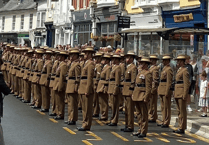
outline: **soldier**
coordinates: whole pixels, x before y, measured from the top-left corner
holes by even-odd
[[[81,53],[80,52],[79,57],[80,62],[81,72],[84,66],[84,57],[85,53]],[[78,94],[78,110],[82,110],[82,103],[81,96],[82,95]]]
[[[57,105],[55,98],[55,91],[53,89],[54,83],[56,76],[56,71],[59,65],[59,55],[58,55],[60,51],[56,50],[54,54],[55,54],[53,62],[54,64],[53,63],[51,74],[49,86],[51,90],[51,97],[52,109],[52,113],[49,114],[49,116],[56,116],[56,103]]]
[[[121,68],[119,64],[120,62],[120,55],[116,54],[115,53],[112,57],[112,65],[113,63],[112,72],[111,70],[110,76],[108,88],[108,93],[110,96],[111,101],[109,102],[112,102],[112,115],[110,123],[107,125],[112,126],[117,126],[119,114],[119,98],[120,88],[119,88],[121,77]]]
[[[63,120],[64,118],[64,112],[65,104],[64,99],[65,101],[65,95],[66,83],[63,81],[66,79],[65,76],[67,72],[67,63],[65,62],[67,57],[69,55],[67,51],[62,50],[59,54],[59,60],[60,62],[58,68],[56,70],[56,77],[54,83],[53,89],[55,92],[55,98],[56,102],[55,107],[56,117],[53,118],[56,120]]]
[[[9,52],[9,47],[6,47],[6,49],[4,49],[4,51],[2,55],[2,59],[3,63],[1,66],[1,70],[3,74],[5,82],[8,83],[8,79],[7,70],[6,70],[8,62],[10,51]]]
[[[173,78],[173,72],[171,67],[170,66],[170,59],[171,59],[170,55],[164,55],[162,59],[163,59],[163,63],[164,67],[161,73],[159,86],[158,89],[158,94],[160,97],[161,101],[162,119],[162,123],[158,124],[158,126],[161,126],[163,128],[168,128],[170,123],[171,115],[171,97],[172,93],[171,90],[170,90]]]
[[[8,87],[12,88],[11,87],[11,72],[10,74],[11,61],[12,61],[14,48],[15,46],[14,45],[10,47],[10,50],[8,47],[9,51],[9,52],[8,56],[9,54],[8,58],[8,62],[6,67],[7,75],[7,83]]]
[[[69,125],[75,125],[77,120],[78,120],[78,92],[79,80],[81,72],[81,69],[79,61],[79,50],[77,49],[72,49],[70,52],[70,57],[71,62],[72,62],[68,72],[67,81],[66,93],[68,102],[68,119],[65,123]]]
[[[140,60],[141,70],[142,71],[138,72],[135,83],[136,83],[135,87],[133,92],[132,99],[135,103],[136,107],[138,111],[138,119],[139,127],[138,132],[133,133],[133,136],[137,136],[140,138],[146,137],[146,135],[148,131],[148,102],[151,94],[152,84],[152,76],[148,68],[150,62],[149,58],[145,57],[142,57],[141,62]]]
[[[93,101],[93,86],[94,68],[94,63],[92,59],[92,56],[95,52],[93,48],[88,46],[82,51],[86,54],[84,56],[85,62],[83,68],[81,72],[81,78],[78,92],[81,96],[82,100],[82,104],[83,122],[82,127],[78,127],[78,131],[83,131],[90,130],[92,122]]]
[[[31,82],[29,81],[30,71],[28,70],[31,70],[32,66],[33,61],[32,63],[33,52],[35,51],[31,50],[28,50],[27,55],[26,53],[27,57],[27,61],[25,65],[24,72],[23,80],[24,82],[24,93],[23,97],[24,95],[22,102],[25,103],[30,103],[31,99]]]
[[[125,64],[124,55],[123,52],[121,55],[120,53],[121,59],[120,60],[121,74],[121,84],[124,80],[125,68]],[[122,94],[122,87],[124,86],[120,85],[119,101],[119,111],[123,111],[124,105],[124,98]]]
[[[13,64],[17,54],[16,55],[17,51],[17,47],[15,47],[13,52],[12,52],[10,64],[9,68],[9,72],[10,78],[9,76],[10,80],[10,85],[11,89],[10,87],[11,91],[12,89],[11,93],[14,93],[14,75],[12,74],[13,72]],[[10,61],[10,58],[9,59]]]
[[[158,58],[157,55],[153,54],[154,55],[150,55],[151,67],[150,65],[149,71],[151,72],[152,76],[152,86],[151,95],[150,99],[148,113],[149,111],[149,122],[153,122],[155,123],[157,119],[157,101],[158,99],[157,90],[159,83],[158,84],[159,80],[159,67],[157,66],[157,62]]]
[[[136,56],[134,52],[130,51],[125,55],[126,60],[127,68],[126,66],[126,71],[124,73],[123,87],[122,94],[124,98],[125,104],[125,128],[122,128],[121,131],[128,132],[132,132],[134,129],[134,104],[131,97],[132,94],[134,89],[135,81],[137,73],[137,68],[135,64],[133,63],[134,59]]]
[[[44,53],[44,50],[42,49],[37,49],[35,50],[36,56],[36,60],[37,62],[34,69],[34,73],[33,75],[32,82],[34,85],[34,106],[32,108],[36,109],[40,109],[41,107],[42,101],[41,88],[41,84],[40,86],[39,81],[41,76],[41,72],[43,68],[44,62],[42,57]]]
[[[93,117],[99,117],[100,108],[99,107],[99,102],[98,93],[96,92],[98,84],[98,83],[102,69],[101,58],[103,57],[100,57],[104,54],[98,52],[98,54],[97,52],[94,56],[95,67],[94,72],[94,77],[93,81],[94,87],[94,91],[93,106]]]
[[[100,74],[100,79],[98,83],[98,86],[96,91],[98,94],[100,105],[100,112],[101,116],[100,117],[100,121],[107,121],[108,119],[108,95],[107,91],[108,91],[109,78],[111,70],[110,62],[111,58],[111,56],[107,53],[108,54],[104,54],[104,57],[103,55],[101,63],[103,66],[102,70]]]
[[[52,67],[52,62],[51,57],[53,52],[49,50],[46,50],[45,54],[44,58],[45,56],[45,62],[43,68],[41,72],[41,77],[39,83],[41,86],[42,103],[42,109],[39,111],[44,112],[49,112],[50,104],[50,93],[49,82],[49,78],[51,73]]]
[[[178,67],[179,68],[176,74],[175,82],[176,80],[175,89],[174,98],[175,98],[178,110],[178,118],[179,122],[178,126],[179,126],[177,130],[174,131],[175,133],[184,134],[187,127],[187,112],[186,107],[188,94],[189,92],[190,82],[189,73],[187,67],[185,67],[185,61],[187,57],[184,55],[180,55],[176,58]]]

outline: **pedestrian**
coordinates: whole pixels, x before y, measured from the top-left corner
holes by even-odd
[[[185,55],[178,55],[177,59],[176,57],[178,69],[176,74],[175,81],[176,82],[175,87],[174,97],[177,105],[178,117],[178,129],[173,131],[173,132],[181,134],[184,134],[187,127],[187,112],[186,107],[188,96],[189,89],[190,85],[189,74],[187,67],[185,65],[185,61],[187,58],[187,56]]]
[[[209,100],[208,97],[209,97],[208,84],[206,71],[203,71],[201,75],[200,90],[199,106],[202,107],[203,115],[202,113],[201,117],[207,117],[207,108]]]
[[[191,102],[195,102],[194,103],[197,104],[196,102],[198,102],[198,99],[196,94],[197,80],[196,82],[197,78],[198,69],[197,64],[197,56],[196,55],[192,55],[192,60],[190,64],[192,65],[193,69],[193,76],[191,84],[191,91],[192,93],[191,98]]]

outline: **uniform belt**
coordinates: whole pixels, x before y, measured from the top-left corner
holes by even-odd
[[[24,70],[22,70],[21,73],[24,73]]]
[[[161,82],[167,82],[167,80],[165,79],[161,80],[159,81]]]
[[[96,76],[92,77],[95,79],[96,79]]]
[[[16,67],[15,69],[20,70],[20,69]]]
[[[104,78],[100,78],[100,80],[106,80]]]
[[[55,74],[51,74],[51,76],[55,76]]]
[[[54,80],[56,78],[51,78],[51,80]]]
[[[40,77],[41,75],[42,74],[38,74],[36,75]]]
[[[32,76],[33,76],[33,74],[29,74]]]
[[[38,70],[33,71],[36,72],[38,72]]]
[[[60,77],[60,75],[56,75],[56,77]]]
[[[81,77],[81,79],[87,79],[87,77]]]
[[[115,81],[115,79],[109,79],[109,81]]]
[[[76,77],[68,77],[69,80],[76,80]]]
[[[29,75],[30,75],[30,73],[26,74]]]
[[[124,82],[131,82],[131,79],[125,79]]]
[[[145,87],[145,84],[136,84],[137,87]]]
[[[42,74],[47,74],[47,72],[42,72]]]
[[[176,84],[183,84],[185,82],[181,81],[177,81]]]
[[[24,68],[27,70],[29,70],[29,68]]]

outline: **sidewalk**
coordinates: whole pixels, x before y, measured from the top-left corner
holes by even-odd
[[[193,104],[191,104],[191,106],[193,110],[193,112],[187,114],[187,131],[188,131],[197,135],[199,135],[206,138],[209,138],[209,117],[200,117],[200,116],[202,113],[203,112],[199,112],[195,111],[195,105]],[[171,122],[170,124],[176,127],[178,126],[178,117],[176,109],[176,104],[172,103],[171,110],[172,114],[171,118]],[[161,109],[159,103],[158,105],[158,119],[162,120],[161,119],[162,117],[161,114]],[[209,112],[208,115],[209,116]]]

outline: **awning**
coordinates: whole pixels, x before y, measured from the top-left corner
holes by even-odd
[[[139,33],[152,33],[150,32],[154,33],[155,32],[162,37],[167,40],[168,40],[170,34],[184,34],[186,33],[198,35],[208,35],[209,33],[209,28],[205,28],[191,27],[184,27],[180,28],[162,28],[146,29],[127,29],[123,30],[120,32],[118,33],[136,33],[134,32]]]

